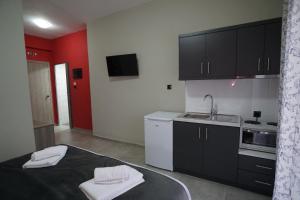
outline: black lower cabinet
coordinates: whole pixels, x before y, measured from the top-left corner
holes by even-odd
[[[174,164],[174,170],[177,171],[186,173],[200,177],[203,177],[227,183],[237,183],[237,177],[238,154],[239,134],[240,128],[223,126],[194,123],[180,122],[175,121],[173,130],[174,136],[173,156]]]
[[[201,128],[198,124],[194,123],[174,122],[174,132],[173,147],[174,145],[173,154],[174,154],[173,163],[177,171],[180,171],[192,174],[193,175],[199,175],[202,170],[202,165],[203,149],[200,138],[199,132]]]
[[[268,195],[272,195],[274,186],[275,174],[275,162],[276,161],[267,159],[254,157],[253,156],[239,155],[238,174],[238,185],[243,188],[247,189],[264,194]]]
[[[236,186],[256,192],[268,195],[272,195],[274,185],[275,169],[275,161],[273,160],[238,154],[239,144],[240,128],[234,127],[184,122],[175,121],[173,125],[173,160],[174,170],[196,176]]]
[[[270,176],[263,174],[255,173],[248,171],[243,170],[239,170],[238,175],[238,182],[239,186],[243,187],[243,188],[251,190],[257,192],[269,195],[272,195],[273,190],[274,186],[274,178],[271,176]]]
[[[224,126],[210,125],[206,125],[205,128],[204,151],[204,156],[203,169],[205,176],[211,177],[222,180],[227,182],[231,182],[233,183],[237,181],[237,169],[238,159],[239,137],[240,129],[232,127]]]

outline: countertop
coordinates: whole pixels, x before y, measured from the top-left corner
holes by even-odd
[[[259,151],[251,150],[243,149],[239,149],[239,150],[238,154],[243,155],[249,156],[262,158],[272,160],[276,160],[276,154],[272,153],[261,152]]]
[[[234,117],[234,121],[236,122],[228,122],[213,120],[200,119],[194,118],[190,118],[182,117],[185,115],[183,114],[174,119],[174,121],[186,122],[197,123],[206,124],[215,125],[226,126],[237,127],[241,127],[241,117],[238,115],[229,115]]]
[[[276,132],[278,128],[277,127],[277,126],[268,125],[267,122],[261,122],[261,124],[249,124],[242,122],[242,127],[246,129],[251,129],[263,131],[271,131]]]
[[[51,122],[45,122],[37,121],[33,121],[33,126],[36,130],[36,128],[40,128],[49,126],[53,126],[54,124]]]
[[[145,116],[144,115],[144,119],[155,120],[168,121],[172,121],[172,120],[180,115],[182,115],[182,113],[172,112],[158,111],[153,113],[152,113]]]

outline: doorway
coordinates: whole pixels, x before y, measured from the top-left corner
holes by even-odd
[[[32,112],[32,116],[34,121],[39,122],[53,123],[53,110],[51,85],[50,74],[50,67],[49,63],[45,62],[35,61],[29,61],[27,62],[28,66],[28,73],[29,83],[31,102]]]
[[[57,98],[58,119],[58,125],[56,128],[57,131],[61,131],[66,130],[72,128],[71,107],[70,100],[70,96],[69,75],[69,69],[67,63],[61,63],[63,64],[58,64],[54,65],[55,77],[56,94]]]

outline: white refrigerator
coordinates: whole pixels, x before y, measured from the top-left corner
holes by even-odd
[[[169,112],[165,112],[159,111],[145,116],[144,119],[145,144],[145,160],[146,164],[163,169],[173,171],[173,122],[174,118],[178,117],[181,113]]]

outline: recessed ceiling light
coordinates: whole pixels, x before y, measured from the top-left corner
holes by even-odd
[[[52,24],[48,21],[44,19],[40,18],[35,18],[37,19],[33,19],[33,23],[39,27],[45,29],[49,28],[53,26],[53,24]]]

